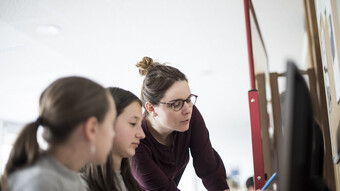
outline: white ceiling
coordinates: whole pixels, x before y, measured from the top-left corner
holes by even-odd
[[[166,62],[180,69],[187,74],[192,91],[199,96],[197,105],[205,118],[213,145],[221,155],[228,169],[235,167],[239,167],[243,177],[252,174],[252,155],[247,92],[250,88],[247,52],[243,0],[143,0],[29,0],[0,0],[0,119],[21,123],[25,123],[35,119],[38,115],[38,97],[45,87],[59,77],[69,75],[81,75],[92,79],[106,86],[117,86],[130,90],[139,96],[142,79],[134,65],[145,56],[149,56],[161,62]],[[267,49],[271,71],[283,71],[285,67],[284,63],[286,58],[292,58],[301,64],[305,44],[303,24],[303,0],[253,0],[254,5]],[[41,30],[51,25],[55,27],[49,33]]]

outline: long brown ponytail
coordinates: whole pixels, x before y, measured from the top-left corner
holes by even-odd
[[[1,178],[1,184],[2,190],[7,190],[8,188],[7,183],[7,179],[10,174],[16,170],[24,167],[32,165],[37,159],[39,157],[40,151],[36,136],[38,127],[39,127],[39,120],[36,121],[28,124],[22,129],[17,138],[14,144],[10,154],[8,162],[6,165],[4,173],[2,177]]]

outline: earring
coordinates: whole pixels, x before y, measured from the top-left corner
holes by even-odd
[[[96,149],[95,145],[91,143],[90,146],[90,153],[93,154],[94,154]]]

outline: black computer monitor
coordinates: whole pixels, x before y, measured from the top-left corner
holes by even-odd
[[[278,191],[329,191],[329,189],[323,178],[322,171],[323,173],[324,142],[322,132],[319,126],[314,119],[312,102],[308,87],[302,75],[293,61],[287,61],[286,86],[286,90],[282,107],[282,113],[283,117],[281,130],[279,138],[279,157],[278,162],[279,166],[278,171]]]
[[[312,103],[308,87],[301,73],[293,62],[289,61],[287,64],[286,83],[286,90],[283,105],[283,111],[282,130],[279,142],[280,152],[278,175],[278,185],[279,191],[298,191],[309,190],[309,182],[310,184],[312,169],[311,171],[313,142],[313,132],[314,120]]]

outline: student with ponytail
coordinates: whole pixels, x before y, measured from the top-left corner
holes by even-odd
[[[111,153],[108,157],[107,162],[103,165],[87,165],[85,169],[84,178],[87,181],[89,189],[87,190],[96,191],[136,191],[141,190],[138,183],[134,178],[131,172],[130,162],[129,158],[135,154],[135,150],[138,146],[140,142],[145,136],[145,135],[141,127],[142,115],[142,104],[138,97],[126,90],[112,86],[109,90],[116,103],[117,115],[115,126],[115,137]]]
[[[39,106],[39,116],[36,121],[28,124],[24,127],[18,136],[14,144],[3,175],[1,178],[1,189],[5,191],[9,190],[14,191],[46,191],[50,190],[57,191],[78,191],[86,189],[85,184],[82,180],[78,172],[85,164],[92,163],[101,164],[105,163],[112,146],[113,137],[114,135],[113,126],[116,114],[115,103],[107,90],[98,84],[88,79],[80,77],[65,77],[55,81],[44,90],[40,97]],[[41,150],[37,141],[37,130],[41,125],[43,128],[43,137],[49,145],[46,151]]]
[[[226,179],[226,172],[222,161],[217,152],[213,149],[209,138],[209,134],[204,122],[203,118],[195,105],[197,96],[191,92],[186,76],[176,68],[155,62],[150,57],[144,57],[143,60],[136,64],[141,75],[145,76],[142,87],[141,94],[141,99],[146,112],[142,122],[142,127],[147,138],[141,140],[141,145],[137,148],[135,156],[132,159],[132,170],[136,179],[144,190],[171,191],[178,190],[177,186],[188,163],[189,159],[189,150],[193,159],[193,164],[197,175],[201,178],[203,183],[207,190],[214,191],[228,190],[229,189]]]

